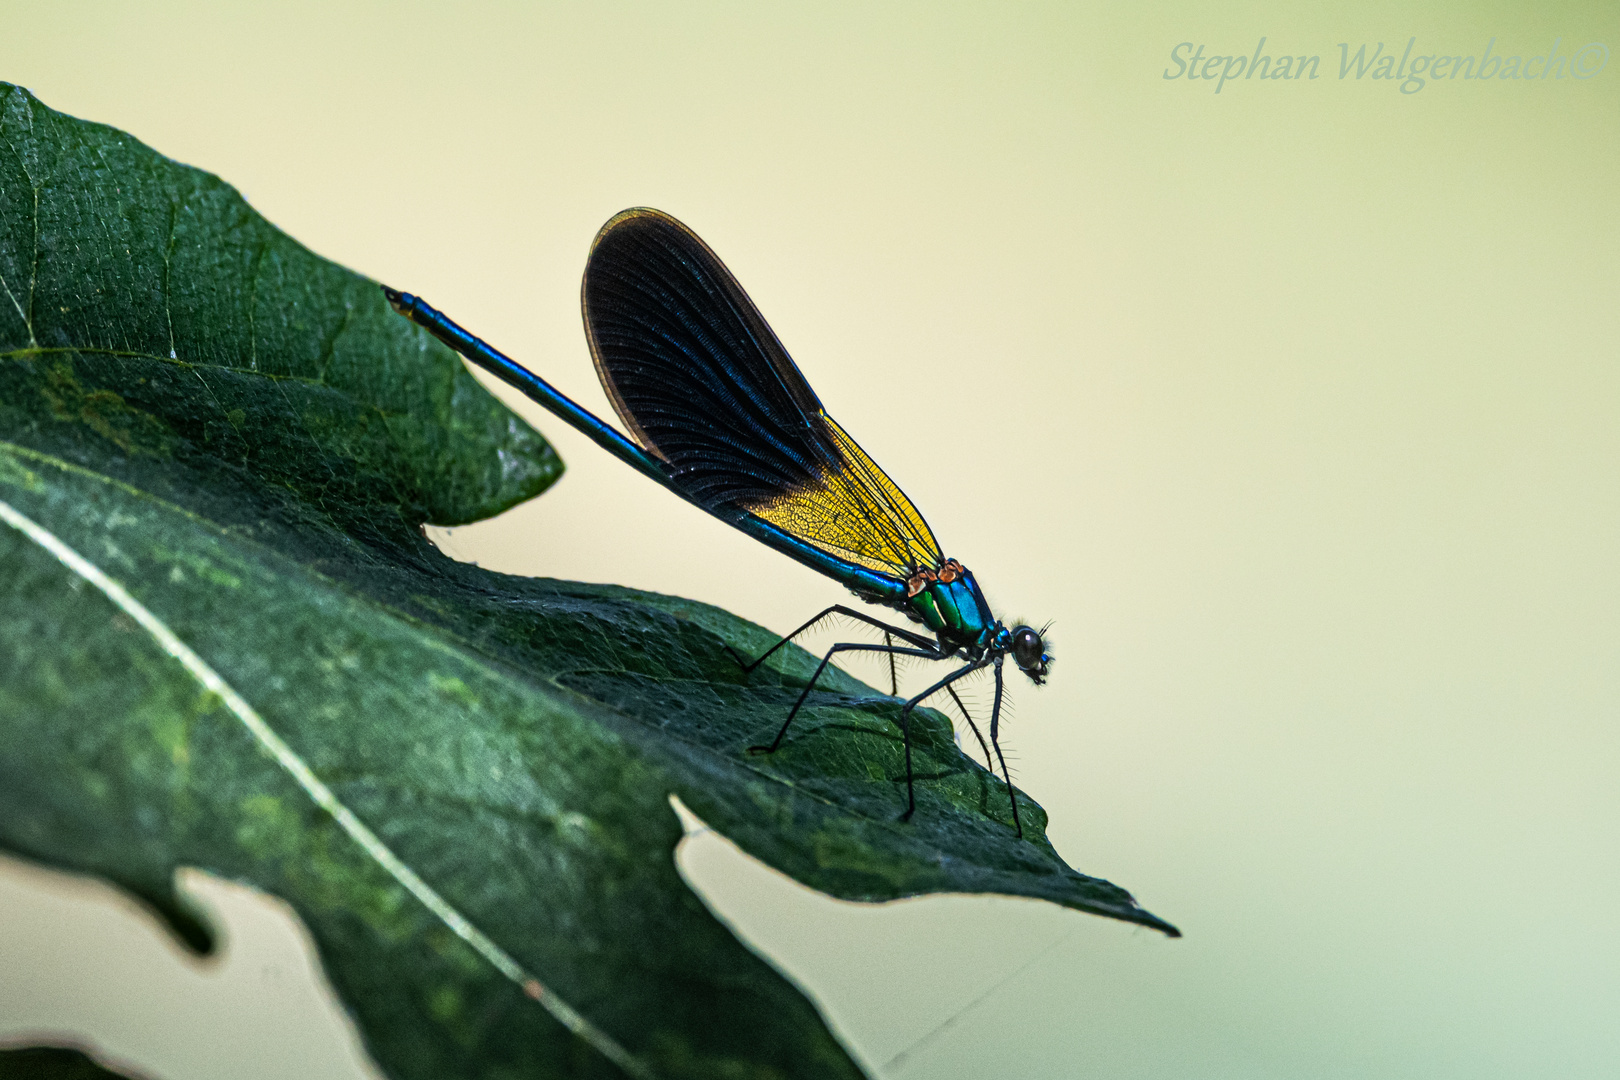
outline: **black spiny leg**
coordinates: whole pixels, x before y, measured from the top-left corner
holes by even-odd
[[[991,725],[991,743],[1001,764],[1004,779],[1006,783],[1011,804],[1013,818],[1018,837],[1023,838],[1016,797],[1005,760],[1000,747],[998,736],[999,714],[1003,697],[1002,656],[998,654],[995,661],[995,694]]]
[[[765,660],[800,635],[833,614],[841,614],[884,631],[887,643],[892,635],[917,648],[930,650],[930,657],[938,658],[938,647],[932,638],[884,623],[863,612],[840,605],[834,605],[807,621],[794,631],[780,639],[753,661],[748,661],[728,644],[724,644],[727,650],[745,673],[751,673]]]
[[[834,655],[843,651],[866,651],[917,656],[936,660],[945,658],[935,649],[907,648],[859,643],[840,643],[832,646],[820,663],[793,706],[777,735],[769,746],[758,745],[749,747],[749,753],[773,753],[777,750],[796,716]],[[907,746],[909,771],[909,740]]]
[[[924,700],[941,689],[947,688],[960,678],[983,667],[990,662],[987,657],[968,664],[936,683],[920,694],[909,699],[902,708],[900,720],[903,736],[907,776],[908,798],[908,808],[901,816],[902,821],[908,821],[915,812],[914,779],[909,723],[913,709]]]
[[[891,696],[898,697],[897,667],[894,652],[889,652],[888,658],[891,680]],[[885,629],[885,645],[892,648],[893,644],[893,636],[891,631]]]
[[[984,754],[988,769],[993,777],[995,768],[990,749],[983,736],[964,704],[956,692],[953,686],[948,686],[946,689],[962,714],[979,743]]]

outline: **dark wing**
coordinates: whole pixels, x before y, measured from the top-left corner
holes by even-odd
[[[904,579],[920,568],[936,569],[943,560],[930,528],[902,492],[831,418],[747,295],[714,253],[688,228],[661,211],[637,207],[614,216],[597,235],[588,260],[582,292],[587,337],[603,387],[634,440],[669,464],[672,481],[701,505],[723,516],[746,511],[841,559]]]

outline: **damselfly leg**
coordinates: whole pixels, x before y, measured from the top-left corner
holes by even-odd
[[[995,691],[992,712],[990,741],[1000,762],[1003,776],[1008,792],[1017,836],[1022,837],[1021,823],[1019,819],[1017,800],[1005,759],[999,744],[999,720],[1003,698],[1003,656],[997,655],[994,662]]]
[[[917,705],[940,690],[945,689],[961,678],[985,666],[990,661],[986,658],[968,664],[937,682],[920,694],[909,699],[901,709],[900,724],[902,730],[907,773],[908,807],[900,820],[909,820],[915,810],[914,784],[909,727],[910,715]]]
[[[841,652],[863,652],[883,654],[890,664],[891,696],[898,697],[897,657],[908,656],[941,661],[949,657],[930,638],[883,622],[865,613],[835,604],[813,617],[750,662],[728,644],[726,648],[745,673],[749,673],[789,643],[833,614],[844,615],[883,631],[885,639],[884,645],[845,642],[833,645],[822,658],[770,744],[749,746],[750,754],[774,754],[834,656]],[[908,808],[901,820],[909,819],[915,809],[914,784],[909,723],[911,712],[927,698],[942,690],[948,693],[978,741],[992,776],[998,759],[1007,785],[1014,826],[1020,838],[1022,833],[1017,804],[998,739],[1000,710],[1003,697],[1000,656],[995,657],[996,690],[991,721],[991,734],[988,743],[953,685],[957,680],[990,664],[990,656],[964,666],[904,703],[900,717],[907,771]],[[909,645],[897,646],[892,643],[898,637]]]
[[[749,753],[773,753],[778,749],[790,726],[833,657],[840,652],[860,651],[915,656],[933,660],[944,659],[937,651],[862,643],[838,643],[831,647],[821,661],[799,696],[773,741],[767,746],[761,745],[749,747]],[[908,737],[908,776],[909,780],[909,741]]]
[[[898,637],[916,648],[930,650],[933,658],[939,658],[938,647],[932,638],[888,624],[866,613],[840,605],[833,605],[807,621],[795,630],[781,638],[751,662],[747,660],[727,643],[723,645],[745,673],[750,673],[772,655],[806,632],[834,614],[842,615],[882,630],[886,636],[886,641],[893,637]],[[891,696],[898,696],[896,683],[896,692]]]

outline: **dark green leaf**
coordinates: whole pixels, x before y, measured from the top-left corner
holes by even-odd
[[[138,1080],[135,1074],[108,1070],[79,1049],[64,1047],[28,1047],[24,1048],[0,1048],[0,1080]]]
[[[45,532],[0,528],[0,847],[109,878],[153,904],[188,942],[206,947],[207,929],[172,891],[174,868],[194,864],[285,897],[309,924],[328,972],[380,1064],[394,1077],[617,1076],[601,1049],[622,1046],[650,1074],[675,1077],[839,1077],[859,1074],[799,993],[734,939],[677,877],[670,854],[681,832],[667,800],[672,793],[746,850],[810,885],[844,898],[878,900],[946,890],[1024,894],[1170,931],[1117,887],[1070,870],[1045,841],[1040,807],[1022,798],[1026,839],[1014,839],[1002,785],[959,753],[943,716],[920,720],[918,817],[904,824],[896,702],[841,674],[816,694],[802,728],[769,760],[744,752],[775,728],[810,669],[802,651],[745,678],[723,648],[759,649],[768,633],[702,604],[610,587],[500,576],[443,559],[419,534],[421,522],[457,523],[486,516],[544,489],[561,470],[547,445],[479,389],[449,351],[388,311],[374,284],[314,256],[264,222],[222,181],[164,159],[125,134],[53,113],[20,89],[0,89],[0,499]],[[301,787],[289,758],[272,758],[224,691],[208,691],[140,612],[145,611],[198,655],[385,846],[471,924],[459,935]],[[130,600],[117,602],[47,549],[48,533],[123,586]],[[606,1035],[580,1038],[535,1002],[532,976]],[[523,969],[502,974],[480,934]]]

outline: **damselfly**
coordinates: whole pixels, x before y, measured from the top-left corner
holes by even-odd
[[[929,633],[884,622],[856,609],[834,604],[751,661],[732,653],[747,672],[829,615],[844,615],[882,630],[885,643],[838,643],[828,650],[770,743],[749,748],[755,753],[774,753],[835,654],[862,651],[889,657],[894,691],[894,657],[962,661],[952,672],[904,701],[899,719],[906,756],[908,820],[916,808],[909,719],[917,705],[943,690],[953,698],[990,760],[992,746],[1008,789],[1015,829],[1022,836],[1017,804],[999,739],[1004,692],[1003,663],[1008,656],[1036,685],[1045,681],[1050,660],[1041,632],[1027,625],[1008,626],[994,616],[972,573],[956,559],[945,557],[926,522],[907,497],[831,417],[736,279],[693,231],[661,211],[638,207],[618,214],[601,229],[590,250],[582,288],[585,329],[599,378],[630,437],[582,408],[535,374],[472,335],[417,297],[383,287],[390,304],[468,359],[498,376],[658,483],[767,545],[847,586],[861,600],[897,610]],[[989,667],[995,676],[988,745],[953,686],[963,677]]]

